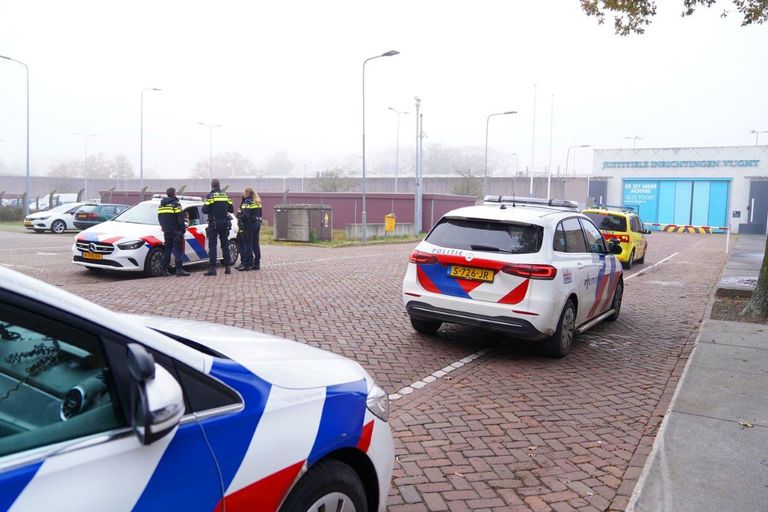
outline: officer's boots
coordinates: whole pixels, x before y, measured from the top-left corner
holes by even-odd
[[[216,276],[217,274],[216,269],[213,267],[211,267],[202,275],[207,276]]]
[[[180,266],[178,266],[175,273],[175,276],[179,277],[184,276],[188,276],[191,274],[190,273],[186,271]]]
[[[229,275],[230,273],[231,275],[231,266],[227,265],[226,267],[225,265],[225,274]]]

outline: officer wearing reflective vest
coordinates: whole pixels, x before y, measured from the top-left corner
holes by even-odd
[[[171,187],[166,190],[167,197],[163,198],[158,209],[158,220],[164,235],[164,251],[162,261],[162,276],[169,276],[169,266],[172,253],[175,260],[175,276],[187,276],[191,275],[182,268],[183,256],[183,240],[185,229],[184,219],[181,205],[176,196],[175,188]]]
[[[220,183],[218,179],[211,179],[211,191],[204,200],[202,210],[208,217],[208,227],[206,233],[208,238],[209,268],[203,275],[208,276],[216,276],[217,242],[220,241],[225,265],[225,274],[231,274],[230,266],[232,265],[229,243],[229,234],[231,226],[231,221],[229,214],[234,212],[233,203],[226,193],[222,192],[220,188]]]
[[[240,220],[243,224],[242,228],[244,233],[242,247],[242,263],[237,269],[241,271],[260,270],[260,256],[259,235],[261,223],[262,209],[261,201],[259,197],[252,188],[248,187],[244,189],[243,198],[240,209]]]

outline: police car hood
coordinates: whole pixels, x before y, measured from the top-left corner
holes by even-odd
[[[77,240],[94,241],[100,241],[108,238],[129,239],[140,239],[146,236],[155,236],[161,229],[159,225],[112,221],[107,221],[91,227],[81,232],[76,236]]]
[[[229,358],[270,383],[284,388],[299,389],[322,387],[356,381],[366,377],[366,373],[359,364],[344,357],[300,343],[249,330],[213,323],[162,317],[130,315],[123,315],[148,327],[175,337],[183,338],[202,345]]]

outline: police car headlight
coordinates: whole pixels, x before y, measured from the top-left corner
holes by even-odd
[[[389,400],[388,395],[383,388],[373,383],[367,397],[366,404],[367,407],[370,412],[385,422],[388,421],[389,409]]]
[[[117,244],[117,246],[122,250],[134,250],[139,248],[146,243],[142,240],[133,240]]]

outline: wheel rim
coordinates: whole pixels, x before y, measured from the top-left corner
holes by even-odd
[[[55,233],[59,234],[64,232],[65,231],[65,227],[62,221],[55,221],[52,226],[54,233]]]
[[[162,273],[163,269],[162,264],[162,257],[163,255],[161,251],[156,251],[151,255],[150,264],[150,269],[153,276],[158,276]]]
[[[561,334],[561,346],[563,350],[567,350],[571,346],[574,334],[575,318],[575,314],[572,307],[568,307],[564,313]]]
[[[616,292],[615,292],[613,308],[615,310],[615,314],[619,312],[622,304],[623,294],[623,284],[620,282],[617,286]]]
[[[236,242],[230,242],[230,256],[232,264],[236,263],[239,257],[239,250]]]
[[[346,495],[340,492],[333,492],[323,496],[312,504],[307,510],[307,512],[356,512],[356,508],[352,500]]]

